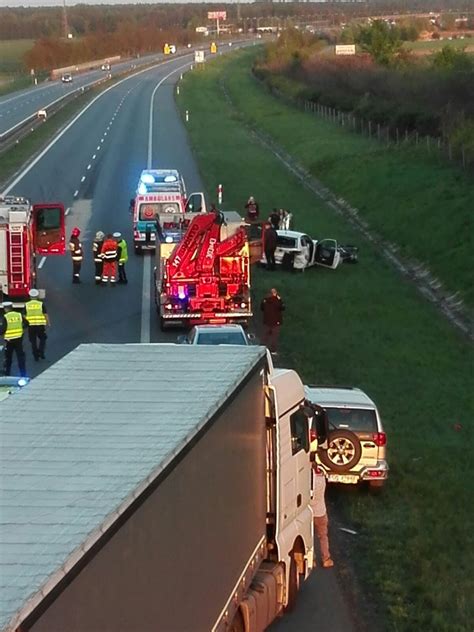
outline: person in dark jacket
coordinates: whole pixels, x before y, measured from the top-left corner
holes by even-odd
[[[277,230],[280,228],[280,215],[279,211],[275,208],[274,208],[269,218],[269,220],[272,226]]]
[[[250,196],[246,204],[245,203],[245,208],[247,212],[247,217],[250,221],[254,221],[258,219],[259,215],[259,205],[253,196]]]
[[[272,288],[269,294],[261,301],[261,309],[263,313],[264,337],[265,344],[273,355],[277,355],[277,345],[285,307],[283,302],[276,289]]]
[[[277,245],[277,241],[278,235],[276,229],[270,223],[265,230],[263,237],[263,242],[266,261],[268,270],[275,270],[275,253]]]
[[[105,238],[105,234],[101,231],[98,231],[95,236],[92,247],[94,259],[95,269],[95,282],[97,286],[101,284],[103,265],[103,260],[101,256],[101,252],[103,243]]]
[[[74,227],[72,230],[68,248],[71,255],[73,266],[73,272],[72,283],[80,283],[80,273],[82,265],[83,253],[83,249],[82,244],[79,239],[80,234],[81,230],[77,227]]]

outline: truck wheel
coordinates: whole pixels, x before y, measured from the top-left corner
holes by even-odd
[[[246,629],[244,619],[241,611],[239,607],[234,617],[231,625],[229,629],[229,632],[246,632]]]
[[[164,332],[166,329],[166,322],[164,318],[162,317],[160,317],[160,330]]]
[[[353,432],[346,430],[337,430],[330,433],[327,441],[328,445],[327,449],[320,448],[318,451],[318,456],[322,463],[332,471],[338,473],[343,473],[348,471],[355,467],[360,460],[362,454],[362,450],[360,442],[358,438]]]
[[[295,609],[299,587],[299,576],[297,567],[295,559],[293,553],[291,553],[291,559],[289,572],[288,589],[288,597],[287,604],[285,608],[285,612],[287,613],[291,612]]]

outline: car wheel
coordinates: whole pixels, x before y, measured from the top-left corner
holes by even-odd
[[[358,438],[353,432],[345,430],[337,430],[330,433],[328,439],[328,445],[327,449],[319,448],[318,455],[322,463],[332,471],[339,473],[347,472],[357,465],[360,460],[362,454],[362,450],[360,442]]]
[[[292,612],[295,608],[298,594],[299,586],[299,576],[296,561],[292,552],[289,572],[288,591],[288,597],[287,604],[285,608],[286,613]]]

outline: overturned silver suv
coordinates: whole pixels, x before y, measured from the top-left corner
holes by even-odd
[[[381,488],[388,476],[388,465],[386,459],[386,437],[376,405],[362,390],[354,387],[347,387],[310,385],[305,387],[306,398],[311,403],[315,413],[311,423],[311,451],[316,453],[315,459],[325,470],[328,482],[351,484],[367,482],[371,488]]]

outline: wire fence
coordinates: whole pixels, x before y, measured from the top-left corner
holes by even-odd
[[[474,149],[452,143],[440,137],[425,136],[416,131],[381,124],[362,117],[311,101],[292,97],[273,87],[269,87],[270,93],[289,104],[297,107],[302,110],[354,132],[361,134],[385,144],[393,146],[412,146],[425,150],[428,155],[452,162],[461,166],[466,170],[474,171]]]

